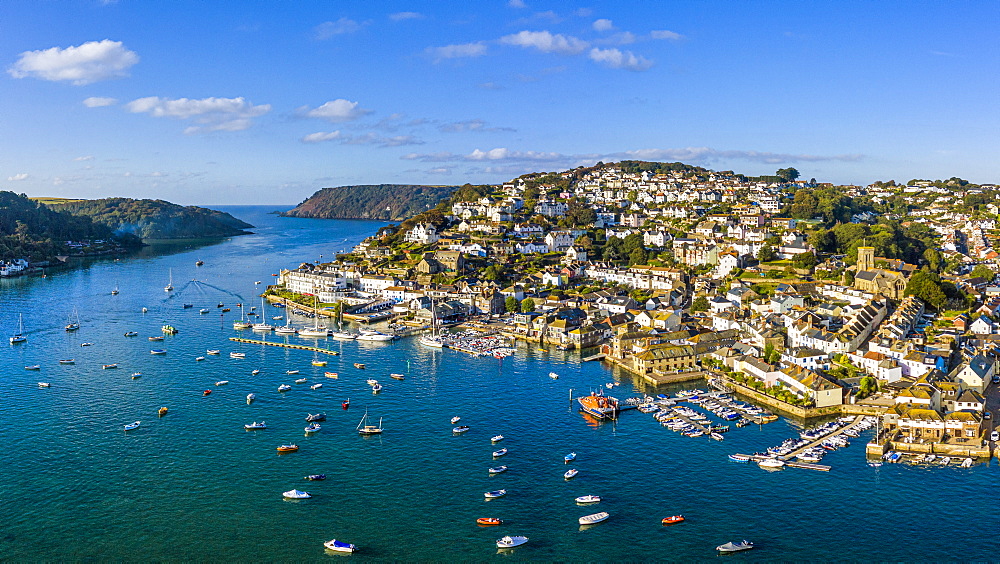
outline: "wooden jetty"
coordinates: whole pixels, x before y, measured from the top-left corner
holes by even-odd
[[[789,467],[822,471],[830,471],[831,467],[827,465],[809,463],[794,461],[787,461],[783,460],[785,466]],[[744,456],[750,459],[750,461],[757,462],[770,458],[769,457],[754,454],[750,455],[740,454],[738,453],[734,456]]]
[[[847,430],[855,427],[861,423],[866,416],[858,415],[853,422],[846,426],[841,427],[837,430],[829,434],[823,436],[810,442],[804,446],[786,455],[778,457],[780,459],[784,461],[788,464],[788,460],[794,458],[799,454],[806,450],[820,445],[822,442],[840,435]]]
[[[582,360],[583,362],[592,361],[603,360],[607,357],[605,353],[599,353],[583,358]]]
[[[336,356],[340,354],[339,351],[335,351],[323,348],[305,345],[294,344],[278,342],[273,342],[235,337],[230,337],[229,340],[236,342],[250,344],[262,345],[301,350],[326,354]]]

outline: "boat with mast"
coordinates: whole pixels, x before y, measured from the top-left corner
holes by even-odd
[[[78,311],[74,308],[73,316],[70,317],[69,322],[65,327],[65,331],[75,331],[80,329],[80,323]]]
[[[27,340],[23,333],[24,333],[23,324],[23,314],[19,314],[19,320],[18,331],[12,336],[9,339],[10,344],[14,344],[27,341]]]
[[[169,278],[168,283],[164,288],[164,291],[169,292],[173,291],[174,289],[172,282],[172,269],[168,269],[168,273]]]
[[[343,302],[338,302],[335,307],[335,316],[338,330],[332,333],[332,337],[336,340],[347,341],[356,339],[358,335],[350,332],[345,332],[343,329]]]
[[[245,310],[242,304],[240,304],[241,312],[241,318],[233,322],[233,329],[238,330],[244,330],[253,326],[248,320],[246,316]]]
[[[315,293],[307,295],[311,295],[314,299],[313,314],[314,312],[314,324],[313,329],[305,328],[299,331],[299,336],[308,337],[326,337],[330,333],[326,327],[320,328],[319,323],[318,297]]]
[[[443,348],[444,344],[437,332],[437,325],[436,310],[433,298],[431,298],[431,311],[432,315],[431,326],[431,332],[430,336],[426,335],[422,335],[418,340],[419,344],[433,348]]]
[[[261,322],[253,324],[252,329],[255,331],[270,331],[275,328],[269,324],[261,318]],[[261,311],[263,314],[264,306],[264,299],[265,298],[261,297]]]
[[[363,436],[380,434],[383,432],[382,423],[382,418],[379,419],[379,423],[377,426],[368,424],[368,413],[367,409],[357,428],[358,433]]]

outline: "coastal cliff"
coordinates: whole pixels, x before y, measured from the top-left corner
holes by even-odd
[[[130,234],[145,239],[173,239],[226,237],[247,234],[246,229],[254,227],[224,212],[196,206],[183,206],[160,200],[120,198],[108,198],[95,200],[69,200],[61,202],[50,201],[45,204],[52,209],[90,218],[94,222],[108,227],[117,234]]]
[[[358,185],[323,188],[305,200],[293,209],[280,214],[289,217],[299,217],[329,219],[375,219],[391,221],[404,220],[434,207],[441,201],[449,196],[458,186],[441,186],[381,184],[379,185]]]

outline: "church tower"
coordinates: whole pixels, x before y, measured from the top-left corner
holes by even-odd
[[[874,257],[875,247],[862,246],[857,248],[857,265],[856,272],[872,270],[875,268]]]

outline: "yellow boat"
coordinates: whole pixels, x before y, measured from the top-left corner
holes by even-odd
[[[166,407],[160,407],[158,411],[158,415],[161,417],[165,415],[168,411],[168,408]]]
[[[316,360],[312,361],[312,366],[324,367],[327,365],[327,361],[323,361]]]

